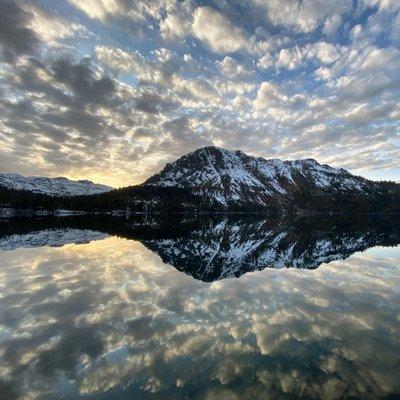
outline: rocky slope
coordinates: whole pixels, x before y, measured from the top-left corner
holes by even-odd
[[[302,208],[298,201],[304,200],[305,196],[333,196],[374,197],[384,195],[386,190],[378,183],[351,174],[346,170],[333,168],[327,165],[322,165],[312,159],[308,159],[292,161],[284,161],[277,159],[266,159],[249,156],[240,151],[230,151],[215,147],[205,147],[183,156],[176,161],[167,165],[163,170],[146,181],[144,185],[154,185],[160,187],[174,187],[189,188],[195,193],[207,198],[212,204],[226,209],[238,207],[254,206],[259,207],[274,206],[278,208],[287,207],[295,207]]]
[[[57,197],[66,196],[65,197],[97,194],[104,193],[113,190],[113,188],[105,185],[97,184],[87,180],[82,180],[76,181],[61,177],[56,178],[36,177],[25,177],[18,174],[0,173],[0,186],[14,190],[25,191]]]

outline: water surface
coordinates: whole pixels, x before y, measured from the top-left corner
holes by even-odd
[[[396,399],[400,394],[400,266],[399,227],[389,218],[360,218],[350,221],[348,217],[290,221],[240,217],[180,218],[181,222],[144,217],[133,220],[94,217],[3,221],[0,227],[0,388],[1,398],[44,399],[312,399]]]

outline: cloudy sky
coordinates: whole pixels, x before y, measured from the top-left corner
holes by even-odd
[[[268,158],[298,159],[310,157],[370,178],[399,180],[400,176],[400,2],[396,0],[251,0],[247,1],[111,0],[0,0],[0,170],[28,175],[65,176],[72,178],[86,178],[118,187],[142,182],[166,163],[195,148],[212,144]]]

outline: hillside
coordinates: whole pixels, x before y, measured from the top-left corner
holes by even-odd
[[[185,188],[205,199],[216,208],[220,207],[226,210],[306,210],[328,211],[351,210],[357,209],[366,211],[398,209],[399,201],[400,185],[392,183],[374,182],[352,174],[345,170],[319,164],[316,160],[310,159],[287,161],[276,159],[266,159],[249,156],[240,151],[230,151],[215,147],[205,147],[188,154],[169,164],[159,173],[148,179],[144,184],[159,187],[172,187]]]
[[[17,174],[0,173],[0,186],[11,190],[26,191],[38,194],[42,194],[50,196],[61,197],[88,195],[103,193],[113,190],[113,188],[109,186],[94,183],[87,180],[82,180],[76,181],[61,177],[54,178],[40,177],[35,176],[31,177],[27,177]]]

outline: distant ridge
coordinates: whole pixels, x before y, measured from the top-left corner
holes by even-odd
[[[87,180],[72,180],[62,177],[52,178],[32,176],[33,177],[26,177],[18,174],[4,173],[0,173],[0,185],[9,189],[23,191],[28,191],[39,194],[42,194],[59,197],[66,196],[74,196],[98,194],[113,190],[112,187],[100,184],[96,184]]]

